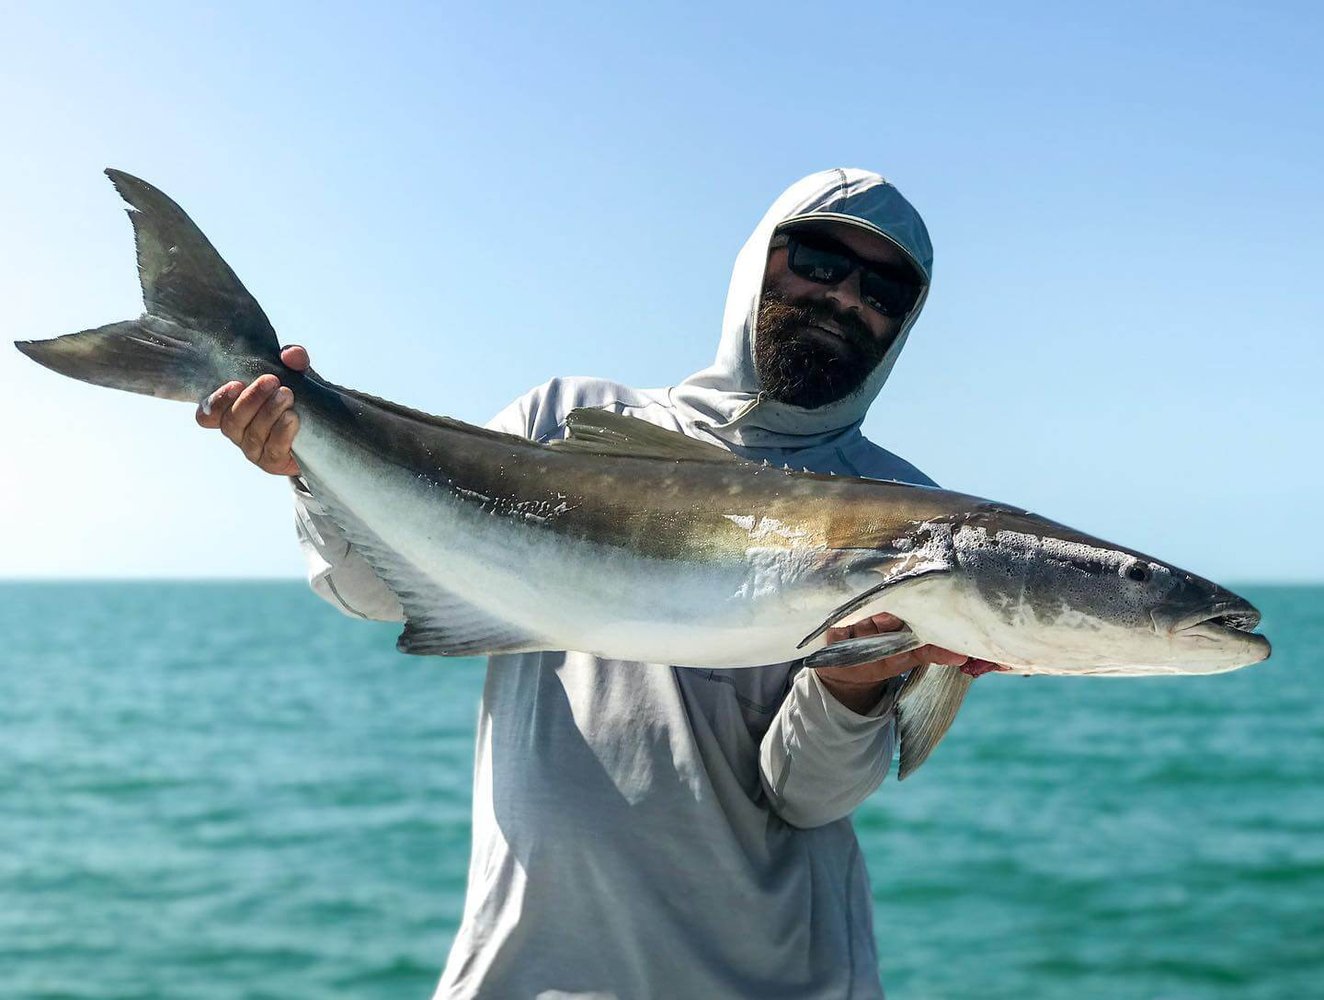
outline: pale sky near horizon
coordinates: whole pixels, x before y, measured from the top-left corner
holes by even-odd
[[[934,293],[865,431],[951,488],[1013,502],[1223,581],[1324,580],[1324,534],[1320,530],[1324,289],[1324,14],[1315,4],[874,4],[825,16],[806,4],[389,4],[7,4],[0,43],[3,341],[0,345],[0,418],[4,428],[0,577],[298,576],[286,485],[247,466],[234,448],[194,427],[190,407],[81,385],[38,368],[7,345],[138,315],[130,227],[101,168],[112,164],[149,179],[183,204],[262,303],[285,341],[305,343],[325,377],[422,408],[480,423],[525,389],[557,374],[595,374],[642,386],[676,382],[712,359],[733,255],[772,199],[798,176],[833,165],[865,166],[888,175],[925,215],[936,247]]]

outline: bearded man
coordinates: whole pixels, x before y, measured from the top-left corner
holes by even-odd
[[[873,664],[808,670],[797,662],[754,669],[705,669],[613,661],[573,651],[491,656],[477,727],[472,854],[464,915],[436,995],[440,998],[881,997],[869,880],[849,815],[883,780],[893,755],[898,677],[922,662],[962,665],[964,656],[927,646]],[[891,370],[928,293],[933,253],[922,218],[892,185],[869,171],[836,169],[804,177],[778,198],[737,256],[716,361],[678,385],[642,391],[602,379],[556,378],[520,397],[487,426],[543,443],[564,436],[567,414],[576,407],[602,407],[719,445],[748,458],[815,471],[933,485],[918,469],[863,437],[860,423]],[[400,605],[302,485],[290,449],[298,427],[290,390],[265,377],[219,388],[198,423],[219,428],[266,472],[294,476],[298,531],[315,591],[348,615],[400,621]],[[901,627],[895,618],[879,616],[828,634],[835,641]],[[281,357],[291,369],[308,367],[303,348],[287,348]]]

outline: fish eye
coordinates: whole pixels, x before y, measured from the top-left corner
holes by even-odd
[[[1149,581],[1151,577],[1151,573],[1148,567],[1138,561],[1133,561],[1122,571],[1126,578],[1139,583],[1144,583]]]

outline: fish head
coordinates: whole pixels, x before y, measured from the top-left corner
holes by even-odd
[[[1265,660],[1271,651],[1267,638],[1254,632],[1261,614],[1244,599],[1213,582],[1145,554],[1090,536],[1023,511],[991,509],[952,525],[952,548],[969,629],[982,636],[988,659],[1040,673],[1155,674],[1212,673],[1235,669]]]

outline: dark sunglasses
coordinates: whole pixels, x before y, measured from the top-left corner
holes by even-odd
[[[826,237],[803,234],[786,234],[787,266],[796,276],[825,285],[836,285],[843,281],[857,269],[861,271],[860,284],[861,298],[871,308],[889,318],[902,319],[913,310],[923,289],[911,270],[899,268],[883,270],[879,266],[863,261],[847,248]]]

